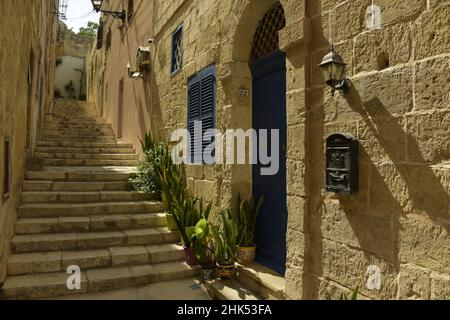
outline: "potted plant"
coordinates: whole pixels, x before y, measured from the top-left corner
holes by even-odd
[[[182,199],[175,199],[174,206],[173,217],[177,225],[181,235],[183,242],[186,258],[186,262],[190,265],[198,265],[199,263],[196,253],[200,253],[198,241],[200,241],[195,232],[199,232],[200,239],[203,239],[204,234],[202,232],[206,233],[205,224],[208,218],[212,208],[212,204],[210,203],[206,206],[203,205],[203,200],[192,197],[188,195]]]
[[[211,229],[214,239],[214,245],[217,271],[219,276],[223,279],[230,279],[234,277],[236,272],[235,264],[238,230],[230,210],[221,212],[222,222],[221,229],[216,226],[212,226]]]
[[[170,153],[166,145],[162,142],[156,143],[149,132],[144,136],[144,140],[140,140],[143,152],[143,156],[137,166],[137,173],[128,180],[128,189],[133,190],[140,191],[152,194],[152,198],[161,199],[161,193],[162,189],[161,182],[162,178],[160,174],[162,170],[160,169],[161,163],[166,163],[166,158],[170,157]]]
[[[239,207],[235,215],[236,224],[238,229],[238,245],[236,258],[239,263],[243,265],[247,265],[253,262],[255,258],[256,248],[254,237],[256,223],[257,217],[262,207],[264,200],[263,195],[259,198],[255,207],[255,200],[252,195],[249,200],[243,200],[242,202],[239,194],[238,199]]]
[[[208,217],[210,212],[209,208],[205,213],[203,218],[198,222],[196,226],[192,227],[187,227],[186,232],[188,236],[191,240],[195,255],[200,267],[201,271],[201,278],[202,282],[212,279],[212,276],[215,269],[215,264],[213,255],[214,253],[211,247],[211,238],[209,230]]]

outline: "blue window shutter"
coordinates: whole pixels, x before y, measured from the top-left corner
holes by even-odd
[[[202,119],[202,133],[203,137],[202,146],[202,153],[206,152],[210,154],[212,150],[206,150],[209,145],[213,142],[214,137],[210,133],[208,136],[205,134],[207,130],[214,129],[215,125],[214,123],[215,107],[215,74],[211,72],[207,74],[203,77],[201,81],[202,95],[201,105]]]
[[[201,82],[197,79],[193,79],[189,85],[188,98],[188,129],[191,139],[190,144],[188,147],[188,152],[190,157],[189,162],[193,163],[195,158],[197,158],[198,158],[199,154],[195,157],[195,153],[196,149],[195,146],[195,142],[197,138],[194,134],[195,134],[195,128],[194,126],[196,121],[201,121],[201,112],[200,108],[201,98]]]
[[[205,69],[189,80],[188,88],[188,128],[191,138],[191,142],[188,147],[188,151],[190,158],[190,162],[194,164],[194,159],[203,159],[203,153],[205,150],[214,140],[213,136],[206,137],[205,133],[208,129],[215,129],[216,82],[215,75],[215,66],[212,66]],[[202,136],[200,137],[194,136],[195,133],[194,126],[195,121],[200,121],[202,125]],[[202,140],[201,146],[196,146],[196,141],[200,139]]]

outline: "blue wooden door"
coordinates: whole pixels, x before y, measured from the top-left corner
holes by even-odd
[[[286,192],[286,126],[286,58],[285,53],[278,51],[251,63],[253,79],[253,129],[279,129],[279,169],[276,175],[261,175],[261,168],[268,166],[261,164],[258,157],[258,163],[253,168],[253,193],[257,200],[260,195],[265,197],[264,205],[257,221],[255,236],[255,240],[257,247],[257,254],[256,261],[283,275],[285,271],[286,255],[286,239],[287,217]],[[270,153],[272,142],[268,133],[269,140],[267,149]],[[264,142],[258,141],[258,145]]]

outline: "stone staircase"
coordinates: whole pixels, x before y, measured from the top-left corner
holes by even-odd
[[[111,125],[96,115],[94,107],[87,103],[59,100],[55,104],[52,118],[46,121],[42,140],[38,142],[35,155],[41,167],[27,170],[21,197],[22,202],[18,209],[18,219],[15,226],[15,234],[11,241],[11,255],[8,261],[8,275],[1,289],[1,299],[27,299],[46,298],[104,291],[144,285],[158,281],[172,280],[197,275],[199,270],[185,265],[182,247],[178,246],[179,234],[168,231],[162,203],[153,200],[150,194],[126,191],[126,181],[134,171],[138,157],[132,145],[120,143],[115,137]],[[76,265],[81,269],[81,290],[68,290],[67,281],[71,274],[67,274],[67,267]]]

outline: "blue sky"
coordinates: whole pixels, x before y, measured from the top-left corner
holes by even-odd
[[[69,28],[73,28],[74,32],[78,32],[79,28],[86,26],[89,21],[93,21],[98,22],[100,15],[94,12],[93,11],[91,0],[69,0],[68,3],[67,16],[67,20],[63,22],[65,22]]]

